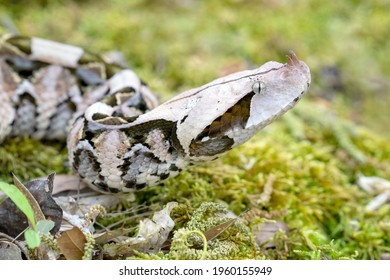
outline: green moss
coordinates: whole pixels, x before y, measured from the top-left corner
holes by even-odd
[[[59,174],[69,172],[66,166],[67,156],[65,145],[62,143],[43,143],[36,140],[21,138],[17,138],[11,139],[0,145],[0,166],[2,167],[0,171],[0,181],[12,182],[12,178],[9,173],[12,172],[22,181],[26,181],[38,177],[45,177],[49,174],[55,172]]]
[[[208,202],[200,205],[192,214],[186,226],[176,230],[172,238],[168,254],[147,255],[140,253],[136,253],[136,258],[149,259],[157,258],[162,259],[191,259],[195,260],[206,259],[241,259],[252,258],[256,256],[255,244],[254,244],[250,230],[242,221],[238,219],[233,222],[219,234],[209,240],[206,239],[205,232],[232,219],[224,215],[229,211],[227,207],[217,203]]]

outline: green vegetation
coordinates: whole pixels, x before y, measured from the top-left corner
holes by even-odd
[[[193,167],[165,183],[163,187],[154,187],[136,194],[137,202],[155,209],[171,201],[178,201],[181,206],[174,209],[172,215],[176,223],[171,249],[167,254],[136,254],[137,258],[201,258],[332,259],[377,259],[390,251],[390,202],[371,212],[366,211],[365,207],[375,196],[357,187],[356,182],[360,174],[390,179],[390,148],[388,124],[390,58],[388,54],[390,19],[385,1],[261,1],[166,1],[81,1],[16,1],[13,5],[0,0],[0,14],[10,18],[21,33],[30,36],[42,37],[82,46],[96,52],[119,50],[124,54],[129,64],[163,100],[181,91],[207,82],[223,74],[253,67],[269,60],[285,61],[286,50],[291,49],[311,67],[313,79],[311,89],[307,97],[290,112],[261,132],[248,143],[232,151],[217,161]],[[46,175],[54,171],[58,173],[70,172],[63,166],[66,160],[66,149],[59,144],[48,146],[25,139],[12,139],[0,146],[0,180],[10,182],[10,170],[24,180]],[[204,231],[228,219],[217,215],[218,211],[231,211],[238,216],[249,209],[257,209],[272,216],[258,215],[246,224],[238,220],[221,235],[209,243],[205,256],[201,236],[187,233],[196,230]],[[258,248],[250,229],[253,224],[266,220],[284,221],[292,231],[288,233],[276,232],[273,249]],[[269,199],[260,199],[271,173],[275,176]],[[184,249],[188,242],[199,245],[199,249]]]
[[[37,248],[40,244],[41,236],[48,233],[54,226],[54,222],[52,221],[45,220],[42,214],[40,217],[40,213],[36,213],[38,206],[34,211],[34,206],[30,205],[35,202],[31,202],[31,196],[27,197],[25,192],[29,193],[24,186],[15,178],[15,182],[17,186],[8,184],[0,181],[0,191],[4,192],[13,202],[17,207],[26,217],[28,221],[29,226],[24,230],[24,236],[27,246],[31,249]],[[43,217],[42,221],[38,218]]]

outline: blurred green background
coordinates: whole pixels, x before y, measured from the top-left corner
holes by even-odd
[[[341,116],[366,126],[386,137],[390,136],[388,127],[390,98],[389,93],[390,58],[389,51],[390,25],[390,1],[382,0],[360,1],[353,0],[335,1],[306,0],[296,1],[279,0],[269,1],[264,0],[200,1],[191,0],[133,1],[122,0],[104,1],[19,0],[15,1],[0,1],[0,12],[3,25],[0,32],[16,30],[24,35],[47,38],[81,46],[95,52],[118,50],[123,53],[131,67],[164,99],[183,90],[200,85],[227,73],[255,67],[269,60],[285,61],[286,51],[291,49],[312,68],[313,83],[308,97],[318,102],[323,100]]]

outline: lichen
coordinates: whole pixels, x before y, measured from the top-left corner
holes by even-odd
[[[92,234],[88,233],[86,235],[85,233],[86,240],[85,244],[83,250],[84,248],[84,254],[82,258],[84,260],[91,260],[93,255],[93,251],[96,243],[94,238]]]
[[[196,209],[185,227],[180,228],[175,232],[171,242],[170,251],[164,258],[171,259],[239,259],[253,258],[256,254],[255,245],[249,228],[239,219],[235,220],[231,225],[224,229],[221,233],[215,234],[215,238],[206,239],[204,233],[213,228],[231,219],[224,214],[228,214],[228,208],[221,204],[210,202],[204,202]]]

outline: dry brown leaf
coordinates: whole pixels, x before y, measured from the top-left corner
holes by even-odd
[[[95,234],[93,235],[95,240],[96,244],[104,244],[109,242],[116,238],[123,236],[121,237],[123,237],[127,234],[133,231],[133,229],[119,229],[117,230],[112,231],[108,231],[101,233]]]
[[[0,260],[22,260],[22,253],[19,247],[13,243],[12,243],[8,241],[0,240]]]
[[[12,173],[13,177],[14,185],[22,192],[27,199],[32,208],[34,212],[35,221],[45,220],[45,217],[38,203],[31,193],[30,192],[24,185],[24,184],[20,182],[18,178],[13,174]],[[51,176],[53,175],[49,175],[49,179]]]
[[[207,241],[210,241],[216,238],[222,233],[236,221],[236,217],[225,222],[211,228],[205,232],[204,233],[205,236]]]
[[[85,236],[78,227],[74,227],[70,230],[62,233],[60,237],[57,239],[58,247],[59,247],[61,252],[65,257],[68,260],[81,260],[84,254],[84,246],[86,242],[86,240]]]
[[[52,196],[53,186],[54,177],[55,173],[51,173],[46,179],[36,179],[25,183],[25,186],[36,200],[46,220],[51,220],[56,224],[50,232],[53,236],[57,233],[61,225],[62,218],[63,212],[61,208],[55,201]],[[37,216],[37,223],[39,222]]]
[[[79,176],[73,175],[56,175],[55,179],[53,183],[53,190],[52,194],[54,195],[65,191],[74,191],[81,190],[87,187],[85,183],[81,181]]]

